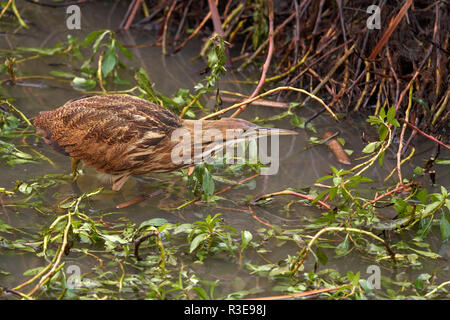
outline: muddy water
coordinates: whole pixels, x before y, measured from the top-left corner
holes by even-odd
[[[209,214],[221,213],[226,223],[242,230],[256,231],[264,226],[247,213],[239,211],[247,209],[244,199],[250,195],[254,196],[282,190],[288,188],[305,188],[312,185],[317,179],[330,173],[330,165],[346,169],[352,167],[339,164],[326,146],[310,147],[308,141],[311,136],[321,137],[326,131],[338,132],[346,142],[345,148],[355,150],[352,159],[359,157],[364,146],[361,137],[364,131],[369,140],[378,134],[366,124],[364,115],[356,115],[351,119],[337,123],[325,114],[312,121],[318,133],[298,129],[297,137],[280,137],[280,168],[276,175],[255,178],[241,188],[227,191],[225,201],[219,201],[218,206],[192,205],[177,211],[166,209],[178,207],[190,196],[186,190],[186,179],[179,174],[153,174],[146,178],[131,178],[119,193],[103,194],[95,198],[91,204],[93,211],[110,211],[125,216],[136,224],[152,218],[163,217],[171,222],[190,222],[205,218]],[[102,29],[116,29],[124,14],[126,8],[120,6],[114,7],[112,2],[95,2],[86,10],[82,9],[81,30],[71,31],[65,26],[65,10],[27,5],[21,12],[32,21],[31,31],[22,30],[16,35],[0,35],[0,49],[12,49],[18,46],[35,47],[52,47],[57,43],[66,40],[68,34],[82,39],[91,31]],[[201,42],[197,39],[176,55],[162,56],[160,47],[133,48],[134,59],[130,64],[135,67],[143,67],[148,73],[157,90],[167,95],[172,95],[180,88],[191,89],[202,77],[198,72],[206,66],[202,60],[193,58],[198,54]],[[29,117],[33,117],[41,111],[54,109],[68,100],[85,94],[72,88],[68,81],[48,81],[40,79],[26,80],[26,85],[4,86],[1,93],[8,97],[14,97],[14,105]],[[55,153],[40,141],[34,144],[34,148],[52,160],[56,165],[45,162],[21,165],[12,168],[0,161],[0,186],[11,190],[17,182],[48,173],[68,174],[70,170],[70,159]],[[321,211],[317,209],[298,205],[287,215],[279,211],[291,198],[278,198],[271,205],[255,208],[255,213],[262,219],[283,227],[292,228],[298,226],[304,216],[320,217]],[[7,223],[36,234],[50,222],[48,218],[30,209],[0,208],[0,218]],[[6,282],[11,286],[24,282],[23,271],[42,265],[42,260],[30,255],[15,256],[0,251],[0,269],[11,273]],[[86,192],[101,186],[109,188],[92,169],[84,167],[76,186],[68,184],[59,186],[47,195],[49,202],[63,200],[63,196],[75,192]],[[364,274],[372,261],[355,253],[343,259],[335,259],[330,255],[326,268],[334,268],[344,274],[350,270]],[[18,66],[19,71],[37,75],[48,75],[61,60],[56,56],[29,61]],[[417,156],[402,167],[405,177],[411,176],[414,168],[434,153],[434,146],[419,137],[414,141],[417,148]],[[127,44],[149,44],[155,41],[155,30],[133,31],[117,35],[120,42]],[[383,186],[383,180],[395,165],[395,154],[387,153],[383,167],[374,166],[366,174],[378,183],[369,187]],[[229,80],[241,79],[258,74],[250,72],[249,74],[228,74],[220,84],[220,88],[249,94],[254,87],[234,84]],[[231,267],[226,261],[216,261],[205,267],[205,278],[225,278]],[[132,206],[118,210],[114,206],[155,190],[162,186],[167,187],[165,194]],[[275,115],[280,110],[264,107],[249,107],[242,116],[247,119],[262,118]],[[288,254],[295,255],[299,247],[287,245],[275,248],[270,256],[271,260],[283,259]],[[413,270],[383,270],[383,276],[394,278],[403,272],[412,280],[418,274]],[[449,173],[442,168],[437,175],[437,183],[450,186]],[[309,118],[319,106],[310,105],[298,111],[299,116]],[[254,278],[244,271],[240,276],[248,287],[265,284],[256,283]],[[449,250],[441,247],[442,241],[431,242],[431,249],[435,252]],[[288,120],[273,122],[276,127],[293,129]],[[447,261],[442,261],[429,268],[445,269]],[[71,72],[70,67],[58,66],[57,70]],[[89,268],[89,262],[77,262],[85,269]],[[216,189],[227,187],[224,183],[216,182]],[[385,215],[392,216],[394,211],[386,208]],[[237,181],[246,177],[226,177]],[[448,274],[442,277],[440,282],[448,280]],[[291,95],[292,102],[298,100],[297,96]],[[374,192],[362,189],[361,194]],[[262,290],[271,292],[270,286]],[[423,183],[429,186],[429,180]],[[212,107],[211,101],[206,105]]]

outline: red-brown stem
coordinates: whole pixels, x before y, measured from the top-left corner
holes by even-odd
[[[442,146],[445,148],[450,150],[450,146],[447,145],[440,141],[434,137],[430,135],[427,134],[412,124],[403,119],[401,119],[401,120],[413,129],[417,131],[420,134],[425,137]]]
[[[140,7],[142,0],[137,0],[137,1],[131,12],[123,29],[124,31],[128,30],[132,23],[136,14],[138,8]]]
[[[248,181],[259,176],[260,174],[261,173],[256,173],[258,174],[253,175],[238,182],[232,185],[228,186],[221,190],[215,193],[215,195],[221,194],[222,193],[232,188],[237,185],[239,185]]]
[[[412,185],[413,185],[413,182],[409,182],[411,183],[400,185],[399,187],[395,188],[390,191],[383,194],[370,201],[365,203],[362,207],[364,208],[369,205],[373,204],[386,197],[390,195],[398,192],[403,190]]]
[[[254,219],[263,224],[271,228],[274,226],[269,223],[264,221],[257,217],[251,205],[248,206],[251,213]]]
[[[273,4],[272,0],[268,0],[269,14],[269,47],[267,56],[264,64],[263,69],[259,82],[257,86],[251,95],[249,99],[254,98],[259,92],[262,88],[265,82],[267,72],[269,68],[273,53],[274,49],[274,19]],[[236,117],[247,108],[248,104],[245,104],[236,110],[230,117]]]

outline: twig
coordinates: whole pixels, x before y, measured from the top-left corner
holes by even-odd
[[[289,108],[289,104],[285,102],[272,101],[270,100],[258,99],[248,104],[250,104],[256,106],[272,107],[274,108],[287,109]],[[225,102],[238,103],[243,101],[243,99],[236,98],[223,96],[222,95],[221,100]],[[210,99],[216,99],[216,97],[214,96],[210,96]]]
[[[305,90],[288,86],[284,86],[269,90],[261,94],[250,99],[244,101],[240,103],[235,104],[229,107],[208,115],[200,119],[203,120],[213,118],[235,109],[241,106],[241,105],[248,104],[263,97],[267,96],[279,91],[285,90],[289,90],[305,94],[309,96],[313,99],[320,103],[333,117],[337,121],[339,121],[337,117],[329,107],[329,106],[324,103],[323,100]]]
[[[298,293],[279,296],[275,296],[263,297],[254,298],[242,299],[245,300],[274,300],[289,299],[296,298],[307,297],[320,294],[329,292],[336,291],[346,286],[347,285],[342,285],[337,287],[331,288],[327,288],[319,289],[308,291]]]
[[[362,208],[364,208],[377,202],[382,199],[395,193],[402,191],[410,186],[414,185],[414,183],[413,182],[409,182],[411,183],[401,185],[396,188],[392,189],[392,190],[381,195],[372,200],[367,202],[364,204],[363,204]]]
[[[167,55],[166,45],[167,39],[167,29],[168,23],[172,14],[173,10],[174,9],[177,2],[177,0],[173,0],[171,5],[167,14],[167,16],[164,22],[163,29],[163,33],[162,38],[163,36],[162,43],[162,53],[163,55]]]
[[[311,250],[312,246],[319,238],[323,233],[331,231],[339,231],[352,232],[359,233],[367,235],[384,244],[387,249],[391,254],[392,258],[392,252],[387,243],[381,238],[370,232],[363,230],[354,228],[338,227],[326,227],[317,232],[316,234],[311,240],[308,244],[308,246],[299,253],[304,255],[296,265],[292,273],[293,276],[298,270],[300,266],[301,266]]]
[[[245,61],[240,67],[239,65],[238,71],[241,71],[254,60],[269,43],[269,39],[266,39],[250,57],[250,58]],[[295,17],[295,12],[289,16],[284,22],[275,29],[273,33],[273,37],[275,37],[286,25],[288,23]]]
[[[397,170],[399,182],[401,184],[403,184],[403,182],[401,170],[401,158],[403,146],[403,142],[405,131],[407,126],[406,123],[404,123],[400,134],[399,143],[396,162]],[[412,101],[413,85],[410,86],[409,99],[408,106],[406,111],[405,114],[406,121],[410,120],[409,119],[409,116],[412,105]]]
[[[316,198],[313,196],[307,195],[289,190],[285,190],[277,192],[271,193],[258,197],[252,202],[253,204],[263,199],[281,195],[290,195],[298,197],[309,200],[310,201],[314,201]],[[316,201],[328,210],[332,209],[329,205],[320,200]]]
[[[412,124],[406,121],[406,120],[402,118],[401,121],[405,123],[420,134],[425,137],[442,146],[445,148],[450,150],[450,146],[447,145],[432,136],[427,134]]]
[[[174,42],[176,42],[178,41],[182,30],[183,30],[183,26],[184,26],[188,11],[191,5],[192,1],[193,0],[189,0],[183,12],[183,15],[179,25],[176,33],[174,37]]]
[[[260,219],[261,218],[257,217],[254,211],[252,206],[250,204],[248,207],[250,212],[251,212],[253,218],[259,222],[271,228],[273,228],[273,225]]]
[[[375,58],[387,42],[394,31],[404,16],[411,5],[412,4],[412,0],[406,0],[404,4],[398,13],[391,21],[386,31],[383,35],[382,37],[373,50],[368,59],[370,60],[374,60]]]
[[[445,281],[447,282],[444,282],[439,285],[434,289],[428,293],[424,295],[426,296],[425,297],[431,296],[432,295],[445,286],[450,284],[450,281]]]
[[[205,16],[203,20],[197,27],[192,34],[189,35],[177,48],[172,51],[172,53],[176,53],[182,49],[188,42],[198,34],[201,29],[211,17],[211,13],[210,10],[206,16]]]
[[[131,25],[133,21],[136,14],[138,8],[140,7],[142,0],[136,0],[133,7],[133,3],[129,6],[132,6],[132,10],[126,22],[124,28],[123,26],[123,30],[127,31]]]
[[[263,66],[263,70],[258,84],[257,86],[251,95],[250,99],[256,96],[262,88],[265,83],[266,75],[269,68],[273,53],[274,49],[274,19],[273,4],[272,0],[268,0],[269,14],[269,47],[267,55],[266,60]],[[238,108],[231,116],[232,118],[237,116],[241,113],[247,108],[248,104],[244,104]]]

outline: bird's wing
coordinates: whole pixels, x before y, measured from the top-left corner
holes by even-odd
[[[181,126],[181,120],[167,109],[153,104],[141,99],[120,95],[96,96],[68,102],[63,106],[55,110],[42,113],[36,117],[34,122],[36,126],[43,134],[46,141],[56,150],[68,154],[74,158],[82,160],[87,164],[92,166],[98,170],[109,173],[117,173],[130,171],[151,155],[152,148],[169,135],[174,128]]]

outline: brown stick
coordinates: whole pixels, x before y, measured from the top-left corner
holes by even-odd
[[[370,55],[368,59],[371,60],[375,59],[375,58],[387,42],[394,31],[404,16],[411,5],[412,4],[412,0],[406,0],[404,4],[396,16],[391,21],[388,28]]]
[[[348,165],[351,164],[351,161],[344,149],[337,139],[333,138],[327,143],[327,144],[329,148],[333,153],[338,161],[340,163]],[[327,132],[323,135],[323,139],[327,139],[333,136],[333,132]]]

